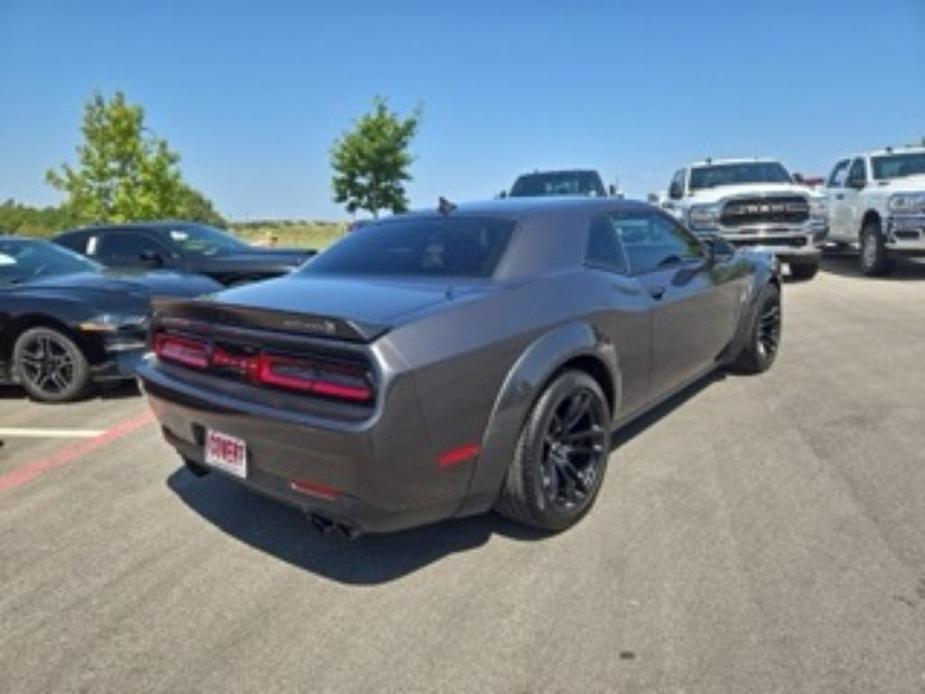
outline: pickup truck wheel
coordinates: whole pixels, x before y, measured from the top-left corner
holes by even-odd
[[[610,411],[607,399],[598,383],[585,372],[570,370],[561,374],[548,386],[534,406],[523,428],[496,507],[498,512],[514,521],[543,530],[560,531],[570,527],[583,517],[592,506],[602,483],[610,451]]]
[[[810,263],[790,263],[790,271],[793,278],[803,280],[808,280],[813,278],[817,273],[819,269],[819,265],[817,261]]]
[[[888,274],[891,268],[891,262],[887,252],[884,239],[879,222],[874,221],[866,223],[861,231],[860,246],[860,264],[862,272],[869,276],[880,276]]]
[[[775,361],[779,348],[781,336],[781,302],[779,289],[774,284],[769,284],[762,290],[762,294],[757,303],[757,309],[750,318],[746,342],[739,354],[730,365],[731,370],[740,373],[754,374],[767,371]]]
[[[12,365],[20,384],[31,398],[45,402],[65,402],[80,398],[88,390],[90,382],[90,369],[86,358],[78,346],[68,337],[54,328],[36,327],[24,331],[13,344]]]

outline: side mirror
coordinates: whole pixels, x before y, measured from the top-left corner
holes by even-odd
[[[158,267],[162,266],[164,263],[162,258],[155,250],[143,250],[139,255],[139,259],[142,263]]]
[[[800,184],[805,184],[805,180],[804,176],[800,173],[793,173],[792,177],[795,183]]]
[[[863,179],[854,178],[856,179],[848,179],[847,184],[848,187],[856,190],[860,190],[866,187],[866,181]]]
[[[500,199],[505,199],[508,195],[507,191],[505,190],[501,190],[497,196]]]
[[[732,257],[735,253],[734,247],[722,237],[717,235],[702,238],[708,247],[711,261],[715,262],[724,260]]]
[[[616,186],[613,184],[609,184],[607,189],[608,191],[608,195],[612,197],[616,196]]]

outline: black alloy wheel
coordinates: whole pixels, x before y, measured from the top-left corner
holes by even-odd
[[[89,381],[89,366],[82,352],[70,338],[58,331],[50,328],[38,327],[24,331],[15,342],[13,353],[13,365],[21,385],[33,399],[48,402],[64,402],[78,398],[86,391]]]
[[[606,448],[607,438],[605,431],[607,425],[602,408],[593,407],[595,393],[585,388],[579,388],[566,395],[559,403],[549,421],[543,443],[542,459],[543,463],[543,487],[549,504],[560,511],[567,512],[583,504],[594,489],[608,452]]]
[[[730,366],[733,371],[752,374],[767,371],[773,364],[779,351],[782,331],[782,312],[780,291],[775,284],[767,284],[757,302],[743,347]]]
[[[609,403],[599,383],[586,372],[569,369],[557,376],[546,388],[534,406],[521,432],[514,458],[508,471],[496,508],[503,515],[525,525],[552,531],[564,530],[578,521],[592,506],[605,474],[610,450],[611,415]]]

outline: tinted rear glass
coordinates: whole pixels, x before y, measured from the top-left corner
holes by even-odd
[[[474,218],[410,218],[406,220],[370,224],[352,232],[344,239],[314,258],[300,272],[310,274],[452,277],[488,277],[492,275],[508,244],[513,228],[513,222],[505,220]]]
[[[511,197],[527,197],[573,195],[581,195],[604,196],[605,192],[600,177],[596,172],[575,172],[540,173],[521,176],[515,182],[510,193]]]

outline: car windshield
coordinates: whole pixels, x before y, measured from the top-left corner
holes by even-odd
[[[570,195],[605,196],[605,191],[599,175],[592,171],[577,171],[573,172],[539,173],[520,176],[515,182],[510,193],[510,197],[529,197]]]
[[[170,239],[180,250],[184,255],[207,256],[213,256],[250,250],[250,246],[229,233],[213,227],[196,224],[179,224],[168,229],[167,233]]]
[[[925,174],[925,152],[915,152],[917,153],[896,154],[884,156],[872,156],[873,178],[879,180]]]
[[[2,239],[0,243],[0,285],[15,285],[46,277],[84,272],[97,272],[101,269],[97,263],[71,251],[46,241],[22,239]]]
[[[504,220],[477,218],[410,218],[403,220],[369,224],[351,233],[342,240],[317,256],[300,270],[300,274],[321,275],[421,276],[437,278],[446,277],[488,277],[492,275],[507,246],[514,223]]]
[[[697,167],[691,168],[690,181],[690,189],[693,190],[733,185],[757,183],[792,183],[791,175],[779,162],[746,162],[748,163],[725,164]]]

